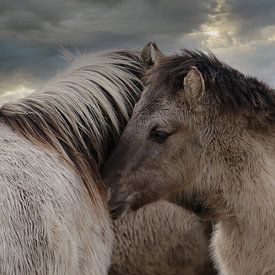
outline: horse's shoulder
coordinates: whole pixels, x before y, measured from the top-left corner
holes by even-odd
[[[79,178],[73,170],[53,152],[49,151],[41,146],[35,144],[21,136],[20,134],[15,132],[8,126],[0,124],[0,184],[4,182],[14,186],[22,184],[26,187],[37,189],[45,189],[44,192],[46,192],[48,186],[52,189],[57,189],[61,186],[79,186],[78,182]]]

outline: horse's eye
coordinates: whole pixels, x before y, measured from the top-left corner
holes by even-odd
[[[155,131],[157,130],[151,132],[151,136],[154,141],[158,143],[164,143],[167,139],[169,136],[170,135],[166,132],[162,131]]]

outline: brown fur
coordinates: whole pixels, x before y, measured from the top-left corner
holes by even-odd
[[[112,192],[110,203],[113,216],[116,217],[129,207],[137,208],[172,193],[177,194],[181,202],[200,214],[211,218],[216,225],[212,245],[213,255],[221,274],[241,275],[246,274],[275,274],[275,176],[274,172],[275,162],[274,122],[275,98],[274,91],[258,80],[244,75],[217,60],[213,55],[207,55],[197,52],[185,51],[180,55],[160,58],[155,66],[148,71],[146,79],[147,87],[135,108],[134,113],[106,167],[111,166],[113,170],[106,173],[105,179]]]
[[[211,265],[208,252],[209,236],[206,230],[206,226],[192,213],[174,204],[163,201],[159,201],[143,207],[136,212],[132,211],[118,220],[114,221],[114,227],[115,239],[113,249],[112,265],[109,274],[116,275],[136,275],[140,274],[145,275],[197,275],[199,274],[204,275],[217,274]]]

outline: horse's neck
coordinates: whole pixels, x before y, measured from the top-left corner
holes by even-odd
[[[250,183],[255,187],[253,192],[253,190],[248,191],[245,189],[240,191],[236,194],[228,197],[228,200],[232,200],[227,202],[230,208],[224,212],[224,217],[220,219],[228,222],[237,227],[247,228],[247,230],[251,229],[251,230],[259,233],[263,228],[263,224],[266,230],[271,229],[275,231],[275,189],[274,185],[275,181],[255,181],[255,180]]]
[[[235,174],[232,170],[230,177],[228,177],[228,181],[223,184],[225,188],[224,192],[225,200],[226,200],[225,205],[229,206],[229,209],[223,209],[229,213],[232,219],[234,216],[239,218],[242,223],[247,220],[248,224],[256,225],[261,219],[265,219],[268,216],[275,214],[275,158],[269,158],[267,155],[263,161],[252,160],[244,167],[242,171],[237,171]]]
[[[251,170],[250,177],[245,170],[243,174],[239,173],[235,183],[225,182],[226,185],[230,185],[237,184],[235,192],[223,194],[225,200],[224,204],[224,208],[219,209],[219,213],[216,226],[212,240],[213,254],[216,261],[224,274],[274,274],[275,268],[275,260],[269,256],[274,254],[275,244],[274,245],[275,227],[275,189],[274,185],[275,181],[275,176],[270,167],[262,168],[261,173],[256,177]],[[273,160],[270,164],[274,164]]]
[[[219,209],[219,216],[218,223],[222,226],[224,233],[228,233],[232,238],[236,238],[235,242],[242,242],[249,243],[248,247],[251,249],[252,245],[258,246],[264,241],[266,241],[268,246],[269,238],[266,236],[275,236],[275,160],[266,156],[264,162],[257,163],[257,160],[252,160],[246,169],[231,176],[230,181],[225,182],[224,186],[231,186],[223,194],[225,200],[224,204],[224,209]]]

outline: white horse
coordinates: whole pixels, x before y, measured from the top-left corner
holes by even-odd
[[[111,258],[112,233],[106,203],[106,193],[97,169],[115,142],[129,117],[133,106],[140,94],[141,86],[139,80],[142,69],[136,51],[119,50],[95,55],[85,55],[74,60],[68,69],[58,75],[38,91],[23,99],[3,105],[0,110],[0,248],[0,274],[10,275],[55,274],[107,274]]]

